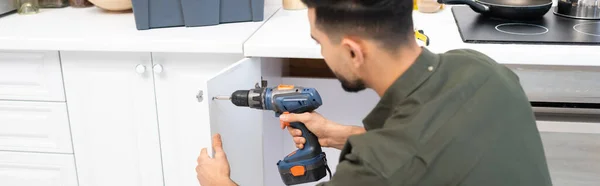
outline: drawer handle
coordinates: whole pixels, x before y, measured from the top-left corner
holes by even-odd
[[[135,69],[138,74],[142,74],[145,73],[146,69],[146,67],[144,65],[140,64],[138,64]]]

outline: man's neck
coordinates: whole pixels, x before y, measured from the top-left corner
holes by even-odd
[[[384,54],[380,55],[381,57],[374,65],[370,70],[369,75],[369,79],[365,78],[366,82],[364,82],[377,93],[381,97],[396,80],[410,68],[410,67],[416,60],[422,51],[421,47],[415,44],[414,46],[404,47],[399,49],[396,54],[391,55],[387,54],[387,55]]]

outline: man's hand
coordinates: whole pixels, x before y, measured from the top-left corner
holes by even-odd
[[[280,125],[283,130],[286,127],[283,122],[300,122],[304,123],[307,128],[316,135],[319,140],[320,145],[323,147],[332,147],[341,150],[347,139],[351,135],[358,134],[366,132],[363,127],[349,126],[345,126],[326,119],[317,112],[309,112],[311,113],[293,114],[282,114],[280,117],[281,125]],[[294,142],[298,148],[303,148],[303,146],[306,141],[306,139],[301,136],[302,134],[301,130],[288,127],[288,130],[293,137]]]
[[[212,137],[212,145],[215,152],[214,158],[209,157],[207,153],[207,149],[205,148],[202,149],[200,155],[197,160],[198,165],[196,166],[197,178],[202,186],[233,186],[237,185],[230,179],[230,169],[228,161],[226,156],[223,150],[222,145],[221,137],[218,133]]]

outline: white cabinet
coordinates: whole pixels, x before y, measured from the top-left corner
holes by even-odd
[[[544,147],[546,156],[552,179],[554,185],[559,186],[597,186],[600,182],[600,123],[570,122],[546,121],[537,121]]]
[[[79,180],[79,184],[84,186],[163,186],[163,180],[154,88],[152,66],[150,53],[88,52],[61,52],[61,57],[68,108],[72,132],[73,143]]]
[[[152,53],[155,82],[156,99],[162,154],[165,184],[169,186],[194,186],[198,185],[195,169],[197,162],[197,158],[202,148],[211,146],[211,138],[208,105],[211,101],[207,94],[206,81],[221,70],[243,58],[242,55],[224,54]],[[199,102],[197,96],[201,90],[202,101]],[[219,86],[225,87],[230,86],[229,82]]]
[[[12,101],[0,101],[0,150],[18,151],[39,152],[72,153],[71,138],[67,112],[66,103],[48,102]]]
[[[0,51],[0,100],[25,100],[48,101],[64,101],[64,94],[59,57],[57,51],[53,51],[49,52],[45,51]]]
[[[0,185],[7,186],[78,186],[73,155],[59,154],[28,153],[20,152],[6,152],[0,151]]]

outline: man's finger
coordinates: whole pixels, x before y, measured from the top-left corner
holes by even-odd
[[[305,138],[301,137],[294,137],[293,140],[296,144],[302,144],[306,143],[306,142]]]
[[[215,152],[214,157],[220,159],[227,159],[224,151],[222,145],[222,140],[220,134],[217,134],[213,136],[213,148]]]
[[[293,114],[295,113],[285,114],[281,114],[280,116],[280,120],[286,122],[305,122],[311,119],[311,113],[305,112],[307,113]]]
[[[206,158],[210,158],[208,155],[207,150],[206,148],[202,148],[199,156],[197,160],[199,162],[200,162],[204,159]]]
[[[298,137],[296,136],[301,136],[302,134],[301,130],[292,128],[291,126],[289,129],[288,127],[288,130],[291,136]]]
[[[280,127],[282,130],[286,128],[287,124],[286,126],[286,122],[280,120]]]
[[[222,140],[220,134],[215,134],[212,138],[212,143],[213,151],[214,149],[215,153],[218,153],[223,152],[222,145]]]

